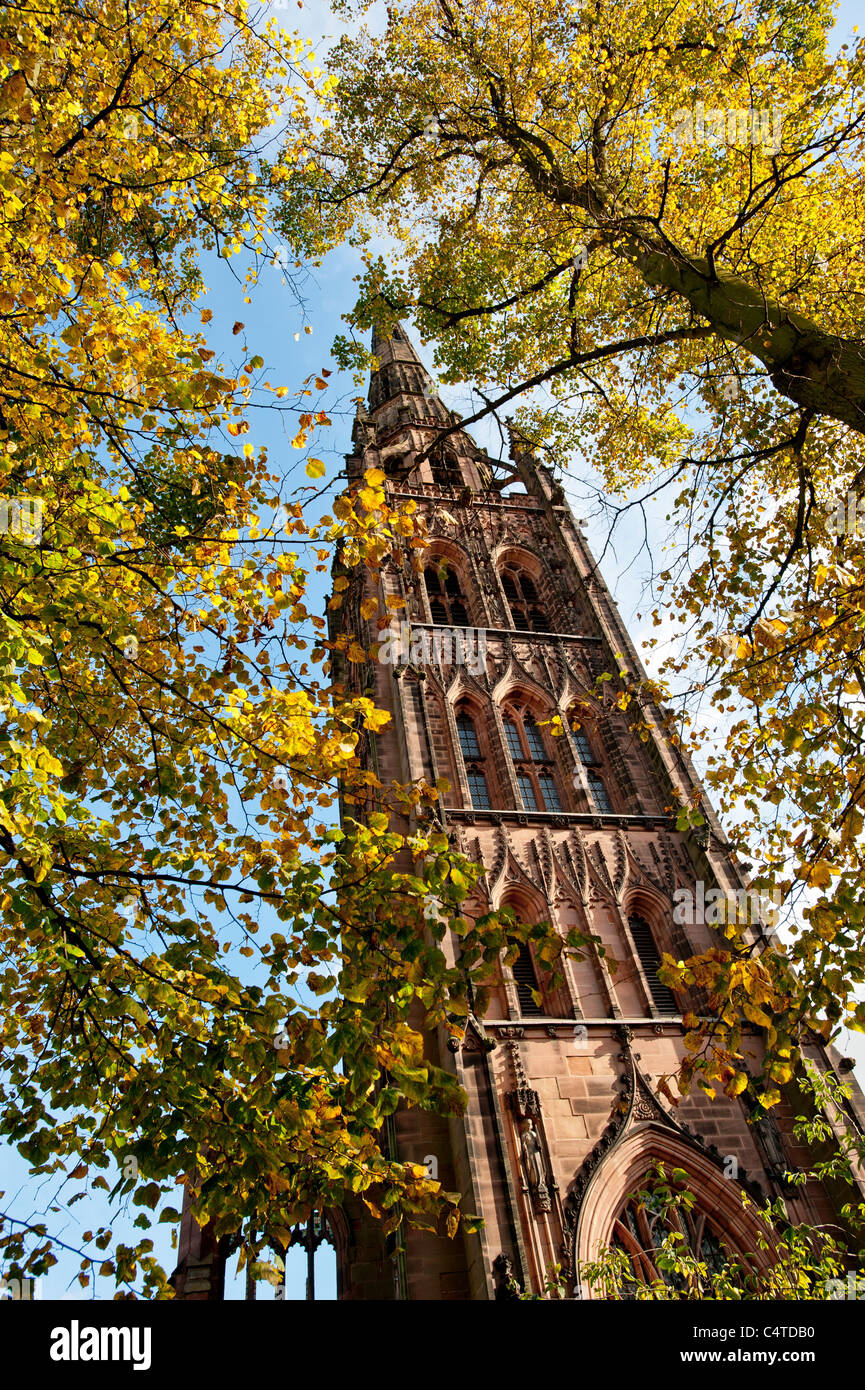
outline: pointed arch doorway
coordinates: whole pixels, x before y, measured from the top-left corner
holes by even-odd
[[[614,1246],[628,1254],[635,1278],[647,1283],[666,1278],[655,1262],[655,1253],[669,1230],[677,1230],[692,1253],[707,1266],[707,1278],[734,1256],[746,1271],[765,1268],[772,1256],[760,1246],[766,1242],[766,1229],[743,1203],[744,1189],[735,1179],[725,1178],[723,1169],[702,1149],[663,1124],[651,1121],[634,1126],[615,1143],[594,1171],[584,1189],[572,1224],[568,1265],[577,1273],[582,1266],[596,1259],[603,1248]],[[682,1183],[696,1198],[695,1208],[684,1216],[675,1216],[671,1222],[635,1201],[633,1195],[645,1186],[649,1173],[661,1161],[667,1170],[680,1169],[688,1176]],[[600,1296],[584,1286],[581,1296],[590,1298]]]

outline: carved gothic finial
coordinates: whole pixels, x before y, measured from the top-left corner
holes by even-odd
[[[507,1043],[515,1086],[515,1089],[507,1094],[507,1102],[519,1121],[532,1117],[539,1117],[541,1108],[538,1092],[529,1086],[529,1079],[524,1068],[517,1043],[512,1041]]]
[[[364,401],[359,399],[357,405],[355,417],[352,429],[352,441],[356,449],[361,453],[370,445],[375,443],[377,435],[377,426],[370,416]]]
[[[525,1072],[518,1046],[516,1042],[509,1042],[508,1048],[515,1085],[519,1089],[528,1087],[528,1078]]]

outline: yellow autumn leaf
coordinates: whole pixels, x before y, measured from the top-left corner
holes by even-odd
[[[735,1074],[725,1088],[725,1092],[729,1097],[734,1097],[745,1091],[749,1083],[749,1077],[747,1073],[740,1071]]]
[[[811,869],[807,880],[816,887],[827,887],[831,883],[832,877],[831,866],[825,861],[818,861]]]
[[[364,720],[364,726],[371,731],[378,731],[387,725],[391,719],[391,715],[386,711],[375,709],[366,713]]]
[[[753,1004],[746,1001],[743,1005],[743,1011],[746,1017],[752,1022],[763,1028],[770,1028],[772,1025],[772,1020],[764,1011]]]

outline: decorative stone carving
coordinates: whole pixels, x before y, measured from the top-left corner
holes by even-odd
[[[529,1084],[529,1080],[525,1072],[517,1043],[508,1041],[507,1047],[516,1089],[507,1093],[507,1102],[519,1122],[526,1118],[539,1117],[541,1110],[538,1093]],[[519,1029],[520,1037],[524,1030]]]
[[[799,1190],[789,1179],[790,1167],[788,1163],[780,1130],[773,1115],[768,1111],[753,1123],[752,1128],[764,1161],[764,1165],[769,1176],[785,1194],[792,1194]]]
[[[661,831],[658,836],[658,842],[663,870],[665,888],[670,899],[677,888],[677,879],[674,858],[673,844],[669,835],[666,831]]]
[[[525,1118],[519,1123],[520,1141],[520,1157],[523,1173],[537,1210],[547,1212],[552,1208],[548,1185],[548,1174],[546,1162],[541,1143],[531,1118]]]
[[[591,845],[589,856],[589,862],[599,883],[611,896],[616,896],[612,881],[601,846],[597,842]]]
[[[488,871],[488,881],[491,893],[495,891],[503,875],[508,855],[508,844],[503,827],[500,825],[495,828],[493,835],[493,842],[495,849],[495,855],[492,865]]]
[[[520,1287],[516,1279],[512,1259],[502,1252],[495,1259],[492,1266],[496,1300],[505,1299],[518,1299],[520,1295]]]
[[[598,1141],[576,1175],[565,1202],[563,1214],[565,1228],[562,1251],[563,1274],[569,1280],[574,1278],[576,1238],[580,1214],[588,1186],[595,1172],[607,1155],[636,1124],[652,1122],[673,1130],[683,1142],[707,1156],[721,1169],[721,1157],[716,1148],[707,1144],[686,1125],[679,1123],[662,1105],[654,1094],[639,1067],[640,1055],[632,1050],[633,1028],[623,1024],[616,1030],[623,1046],[618,1058],[626,1064],[620,1082],[621,1096],[614,1104],[610,1120]],[[739,1184],[758,1198],[762,1195],[759,1185],[746,1181],[745,1171],[740,1170]]]
[[[548,896],[552,896],[554,886],[553,847],[548,828],[544,825],[534,843],[538,867],[540,876]]]
[[[495,1039],[488,1034],[479,1019],[470,1013],[468,1017],[464,1031],[461,1038],[452,1036],[448,1039],[447,1046],[453,1052],[480,1053],[492,1051],[496,1045]]]
[[[611,876],[613,888],[618,902],[621,902],[628,882],[628,859],[625,838],[621,829],[617,829],[613,842],[614,866]]]
[[[573,871],[583,902],[587,902],[588,890],[588,865],[582,837],[577,831],[573,829],[564,849],[569,852],[568,861],[573,867]]]

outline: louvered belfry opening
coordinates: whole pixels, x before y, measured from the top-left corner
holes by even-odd
[[[657,974],[661,961],[650,926],[642,917],[632,915],[629,919],[629,926],[636,950],[647,980],[653,1003],[662,1015],[676,1015],[679,1011],[675,997],[670,989],[660,981]]]
[[[437,448],[432,453],[430,457],[430,463],[434,480],[436,484],[444,488],[453,490],[458,488],[463,484],[463,480],[457,456],[453,449]]]
[[[424,571],[424,579],[429,600],[432,621],[436,624],[464,627],[469,625],[466,606],[458,575],[445,569],[444,573],[440,572],[439,564],[435,562],[427,565]]]
[[[519,570],[506,570],[501,573],[502,586],[510,609],[514,629],[526,631],[550,631],[548,619],[540,606],[540,600],[534,583],[528,575]]]
[[[527,944],[523,943],[520,947],[518,956],[512,967],[514,977],[516,984],[521,1017],[544,1017],[544,1010],[536,1002],[532,995],[532,990],[538,990],[538,982],[530,950]]]

